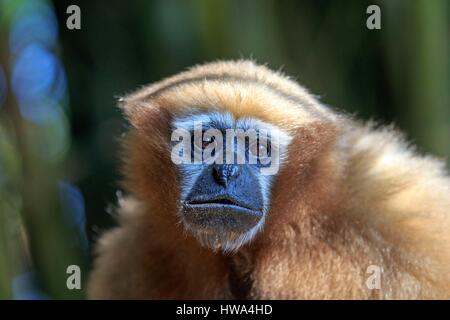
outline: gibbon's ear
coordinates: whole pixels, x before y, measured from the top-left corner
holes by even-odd
[[[149,133],[156,133],[168,130],[170,130],[171,121],[172,117],[170,112],[165,108],[158,107],[153,101],[146,101],[139,99],[130,99],[127,97],[123,97],[118,100],[118,106],[121,111],[128,122],[132,127],[139,131],[143,131]]]
[[[153,112],[154,113],[158,110],[151,110],[156,108],[153,108],[150,103],[144,103],[143,101],[135,100],[131,100],[126,97],[121,97],[118,101],[118,106],[128,123],[135,128],[138,129],[142,126],[145,121],[146,116]]]
[[[178,188],[173,187],[178,185],[174,165],[171,159],[171,148],[172,114],[165,108],[161,107],[153,102],[142,99],[132,99],[126,97],[118,101],[118,105],[130,125],[120,140],[121,144],[121,156],[122,160],[121,171],[123,176],[122,185],[124,189],[132,193],[139,199],[147,199],[158,208],[165,212],[167,208],[176,204]]]

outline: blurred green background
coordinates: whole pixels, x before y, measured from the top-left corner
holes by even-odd
[[[117,167],[117,139],[126,127],[116,106],[116,98],[140,86],[178,72],[194,64],[220,59],[252,58],[275,69],[280,68],[318,95],[324,103],[366,119],[374,119],[387,123],[395,122],[424,153],[432,153],[444,159],[450,155],[450,0],[333,1],[329,0],[291,1],[264,0],[242,1],[234,0],[94,1],[0,0],[0,299],[60,299],[83,298],[86,279],[90,266],[92,243],[101,231],[113,225],[112,212],[119,193]],[[66,287],[67,265],[78,264],[82,271],[82,290],[70,290]],[[67,7],[75,3],[81,8],[81,30],[66,29]],[[381,30],[368,30],[366,9],[372,3],[381,7]]]

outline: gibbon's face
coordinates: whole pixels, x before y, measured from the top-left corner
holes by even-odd
[[[336,136],[335,123],[339,119],[301,87],[264,67],[248,62],[219,62],[197,67],[143,88],[119,101],[131,126],[123,142],[123,158],[124,187],[147,207],[148,217],[156,226],[160,223],[170,223],[176,231],[178,221],[205,246],[214,250],[233,251],[253,238],[265,223],[270,208],[274,212],[290,212],[282,207],[292,204],[291,200],[306,190],[316,159]],[[279,214],[270,223],[283,223],[283,216]],[[289,162],[286,159],[289,146]],[[293,183],[300,187],[292,188]]]
[[[171,159],[177,166],[181,180],[180,209],[179,215],[183,224],[202,244],[215,250],[220,248],[225,251],[235,250],[248,241],[262,228],[270,203],[271,186],[286,155],[286,150],[291,138],[284,132],[275,126],[254,118],[243,118],[235,119],[230,113],[210,112],[176,118],[173,122]]]

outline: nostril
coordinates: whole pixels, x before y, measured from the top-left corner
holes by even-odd
[[[213,168],[213,175],[215,180],[221,185],[225,187],[227,187],[228,183],[232,180],[237,178],[239,176],[240,172],[240,166],[234,165],[215,165]]]
[[[233,167],[232,165],[229,171],[229,177],[233,179],[237,178],[239,176],[240,172],[240,166],[233,165]]]
[[[219,166],[215,165],[213,169],[213,175],[215,180],[221,185],[225,187],[227,186],[227,178],[225,173],[223,169],[223,166]]]

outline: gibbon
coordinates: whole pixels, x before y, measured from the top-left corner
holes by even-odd
[[[365,124],[325,106],[298,84],[282,74],[250,61],[220,61],[199,66],[143,88],[120,100],[120,105],[131,126],[122,140],[123,186],[127,194],[118,204],[118,226],[100,237],[96,249],[96,257],[88,285],[88,297],[93,299],[450,299],[450,182],[444,163],[429,156],[420,156],[395,129],[370,123]],[[256,135],[244,139],[239,150],[238,134],[225,143],[228,132],[252,130]],[[231,154],[234,161],[218,161],[223,153]],[[210,149],[214,161],[203,161],[202,156]],[[246,154],[244,162],[235,163],[238,152]],[[188,159],[200,154],[200,162],[189,163]],[[275,164],[272,174],[262,173],[271,164]],[[201,123],[200,137],[195,137],[195,126]],[[173,132],[188,133],[183,140]],[[250,164],[250,153],[257,160]],[[183,149],[178,144],[187,139]]]

